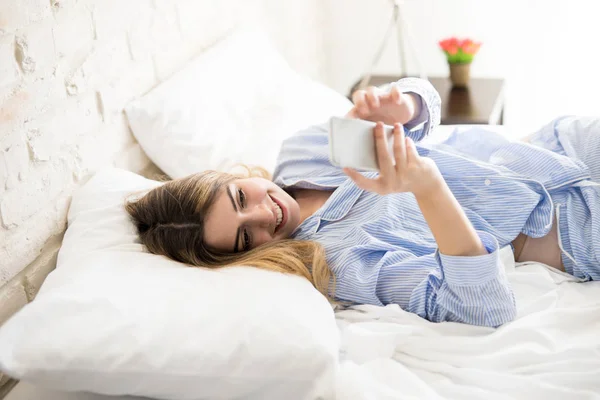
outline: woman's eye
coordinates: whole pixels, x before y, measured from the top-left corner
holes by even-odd
[[[247,251],[250,249],[250,238],[248,233],[245,229],[243,234],[244,242],[244,250]]]
[[[245,208],[246,201],[246,197],[244,193],[241,189],[238,189],[239,198],[240,206],[243,208]]]

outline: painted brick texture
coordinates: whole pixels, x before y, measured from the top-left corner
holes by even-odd
[[[99,168],[112,165],[153,176],[161,173],[150,161],[132,135],[122,109],[131,99],[145,93],[183,67],[186,62],[220,39],[238,24],[251,22],[265,27],[282,53],[296,70],[324,82],[328,81],[328,55],[325,38],[327,5],[321,0],[290,1],[281,0],[0,0],[0,325],[28,302],[33,300],[48,273],[55,268],[57,255],[66,225],[66,217],[72,192]],[[0,373],[0,399],[15,383]]]
[[[52,270],[53,259],[66,225],[66,215],[72,191],[101,167],[113,165],[139,172],[153,167],[130,132],[122,108],[133,98],[146,92],[178,70],[189,60],[220,39],[236,25],[249,22],[264,26],[289,62],[298,71],[325,82],[328,61],[323,34],[325,5],[320,0],[294,1],[268,0],[21,0],[0,2],[0,288],[0,295],[8,289],[7,281],[17,279],[17,286],[26,288],[28,294],[35,293],[43,280],[38,277]],[[12,287],[10,295],[20,305],[23,299]]]

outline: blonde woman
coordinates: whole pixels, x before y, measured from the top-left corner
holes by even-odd
[[[379,122],[374,130],[380,169],[379,173],[364,173],[332,167],[328,159],[327,125],[312,126],[284,141],[272,180],[262,169],[250,170],[247,178],[211,171],[168,182],[126,206],[136,224],[142,241],[150,251],[192,265],[212,268],[238,264],[296,274],[308,278],[321,293],[337,301],[381,305],[394,303],[433,322],[452,321],[496,327],[516,318],[515,300],[498,255],[500,247],[511,246],[518,261],[538,261],[586,280],[600,279],[600,195],[586,162],[598,157],[600,142],[576,152],[576,141],[590,130],[575,128],[579,120],[560,118],[530,137],[530,143],[512,143],[490,132],[469,131],[454,135],[441,145],[415,145],[439,123],[440,98],[429,82],[408,77],[382,89],[372,88],[354,93],[354,106],[347,116]],[[395,125],[393,160],[387,151],[381,123]],[[561,135],[562,130],[575,133]]]

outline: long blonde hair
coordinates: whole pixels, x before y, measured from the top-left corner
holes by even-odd
[[[137,200],[127,201],[125,207],[136,226],[141,241],[151,253],[167,256],[171,259],[198,267],[215,268],[237,265],[245,265],[267,270],[298,275],[308,279],[315,287],[331,301],[330,292],[333,286],[331,280],[332,274],[326,262],[324,249],[316,242],[289,239],[269,242],[246,252],[232,253],[220,252],[206,246],[204,239],[205,217],[221,189],[234,180],[246,177],[258,177],[270,179],[270,174],[262,168],[242,166],[243,174],[232,174],[214,171],[207,171],[167,182],[153,189]]]

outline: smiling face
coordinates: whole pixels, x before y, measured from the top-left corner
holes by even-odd
[[[216,198],[205,219],[205,228],[204,241],[208,246],[223,252],[236,252],[249,250],[271,241],[284,239],[288,238],[300,222],[300,209],[298,204],[292,197],[271,181],[261,178],[247,178],[235,180],[222,188]]]

